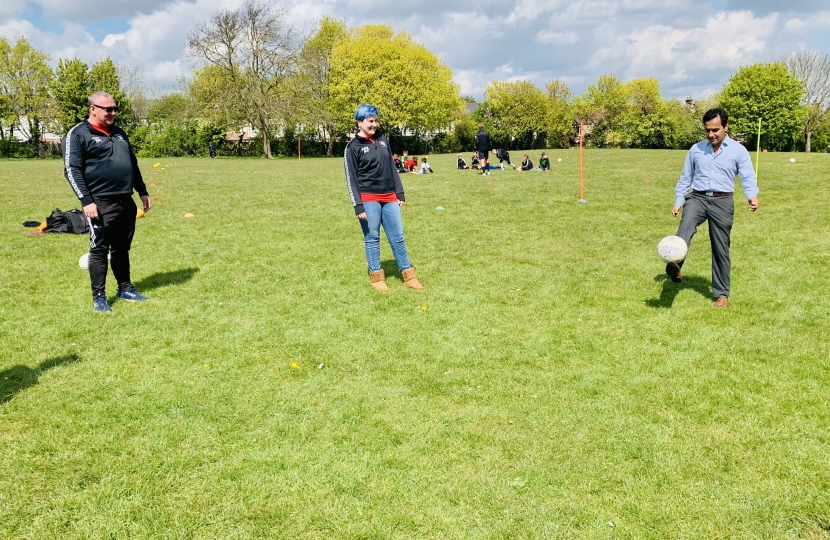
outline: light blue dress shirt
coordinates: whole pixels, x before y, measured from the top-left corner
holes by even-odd
[[[756,181],[751,159],[749,153],[743,145],[732,139],[727,135],[721,144],[719,152],[715,154],[711,143],[707,140],[697,143],[689,150],[684,167],[676,187],[676,205],[682,205],[689,190],[703,191],[734,192],[734,180],[739,174],[745,197],[749,198],[756,197],[759,191]]]

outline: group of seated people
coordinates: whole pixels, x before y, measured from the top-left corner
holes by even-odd
[[[409,157],[405,150],[402,158],[397,154],[393,154],[395,165],[399,173],[403,173],[426,174],[427,172],[432,173],[434,172],[428,163],[426,157],[422,157],[420,169],[416,170],[418,166],[418,157],[416,156]]]
[[[491,151],[499,160],[499,166],[503,171],[505,162],[520,172],[532,170],[539,171],[546,171],[550,170],[550,162],[546,152],[542,152],[539,162],[539,167],[535,169],[532,161],[526,153],[523,157],[521,167],[518,168],[510,162],[509,151],[502,149],[494,149]],[[481,170],[481,162],[476,151],[472,153],[471,162],[469,166],[460,153],[457,157],[457,169],[464,169]],[[497,167],[491,164],[487,164],[490,169],[496,169]]]

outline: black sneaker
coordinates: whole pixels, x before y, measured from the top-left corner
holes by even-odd
[[[682,283],[682,275],[680,267],[677,262],[669,262],[666,266],[666,274],[670,277],[673,282],[678,283]]]
[[[122,291],[118,291],[117,298],[128,301],[133,302],[143,302],[150,300],[145,296],[141,295],[134,287],[130,287]]]
[[[107,313],[111,313],[112,309],[104,295],[94,297],[93,302],[94,310],[97,312]]]

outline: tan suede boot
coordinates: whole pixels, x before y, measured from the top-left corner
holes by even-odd
[[[414,267],[410,268],[402,271],[402,277],[405,285],[416,290],[423,290],[424,288],[422,284],[420,284],[417,278],[416,271]]]
[[[383,269],[374,272],[370,272],[369,274],[372,287],[379,291],[384,293],[388,291],[388,287],[385,281],[385,275]]]

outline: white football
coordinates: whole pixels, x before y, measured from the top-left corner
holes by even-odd
[[[796,161],[796,159],[794,158],[790,158],[790,160],[788,160],[792,163],[795,163]]]
[[[89,253],[84,253],[80,258],[78,262],[80,268],[84,270],[88,270],[89,266]]]
[[[679,262],[685,259],[688,249],[687,245],[684,239],[678,236],[669,236],[664,238],[659,242],[657,250],[660,257],[664,262]]]

